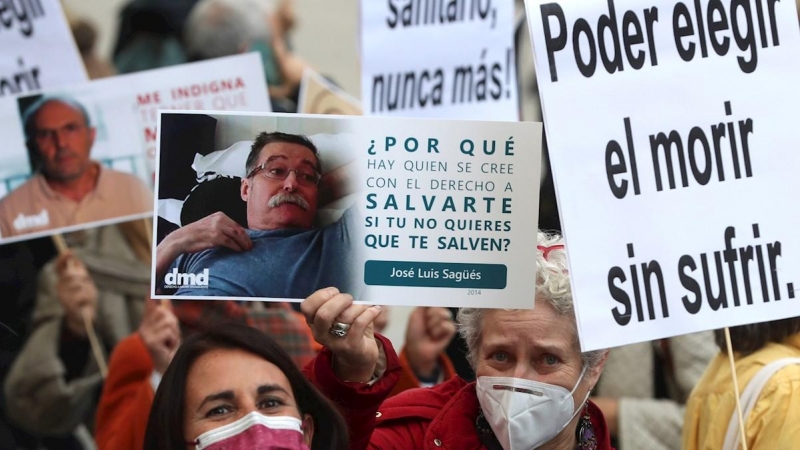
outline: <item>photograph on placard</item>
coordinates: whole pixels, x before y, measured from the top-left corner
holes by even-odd
[[[541,149],[541,124],[527,123],[456,121],[281,114],[161,112],[156,190],[158,222],[154,240],[153,296],[161,297],[301,300],[318,289],[333,286],[363,301],[403,305],[534,307],[525,290],[535,268],[519,264],[536,246],[535,237]]]
[[[343,292],[359,293],[358,258],[355,231],[360,220],[348,184],[349,168],[345,162],[354,146],[349,135],[341,128],[342,122],[318,119],[214,114],[161,114],[158,168],[158,213],[156,261],[156,292],[176,296],[199,296],[203,297],[303,299],[321,287],[336,286]]]
[[[0,157],[0,243],[28,239],[61,231],[68,231],[152,214],[155,147],[157,135],[157,110],[162,109],[234,109],[267,111],[271,109],[261,62],[257,54],[251,53],[236,56],[107,78],[47,91],[39,94],[0,99],[0,117],[8,118],[0,126],[7,148]]]
[[[152,194],[145,163],[145,158],[135,124],[129,119],[130,113],[128,106],[95,90],[85,89],[68,93],[25,96],[17,99],[19,118],[18,126],[24,136],[24,145],[12,146],[1,156],[5,163],[2,190],[4,194],[0,200],[0,235],[5,239],[106,221],[148,215],[152,210]]]

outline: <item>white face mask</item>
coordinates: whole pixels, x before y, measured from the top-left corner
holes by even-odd
[[[197,450],[259,449],[276,450],[309,450],[305,442],[300,419],[286,416],[266,416],[258,412],[251,412],[235,422],[219,427],[201,434],[193,443]]]
[[[572,395],[584,376],[585,366],[572,392],[562,387],[536,381],[507,377],[479,377],[476,384],[476,389],[479,402],[487,420],[499,442],[505,450],[532,450],[551,440],[563,430],[581,410],[589,395],[588,391],[577,412],[572,399]]]

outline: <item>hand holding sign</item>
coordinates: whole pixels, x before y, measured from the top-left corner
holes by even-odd
[[[334,363],[334,372],[342,381],[368,382],[372,377],[378,364],[380,355],[379,344],[374,337],[373,322],[381,311],[381,307],[362,304],[354,304],[352,295],[341,293],[335,288],[326,288],[317,291],[306,299],[301,305],[301,309],[314,335],[315,340],[332,351],[335,356]],[[334,334],[335,326],[342,326],[340,335]]]
[[[73,253],[69,252],[58,256],[56,263],[56,271],[58,278],[56,289],[58,299],[64,310],[64,315],[65,324],[74,335],[86,338],[87,332],[84,321],[84,314],[90,323],[94,320],[97,304],[98,290],[84,265]]]
[[[138,330],[140,336],[153,360],[154,368],[159,374],[164,374],[175,353],[180,345],[181,336],[177,317],[172,313],[171,306],[168,301],[164,301],[160,304],[155,300],[146,300],[144,315]]]

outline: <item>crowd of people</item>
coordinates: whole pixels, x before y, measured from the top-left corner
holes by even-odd
[[[65,234],[68,250],[57,249],[48,237],[0,246],[0,284],[5,295],[0,308],[0,448],[12,450],[281,448],[286,449],[455,449],[528,450],[736,449],[740,440],[729,355],[733,357],[743,403],[747,449],[796,449],[800,440],[800,317],[730,328],[733,356],[721,329],[605,350],[581,352],[567,262],[568,248],[557,230],[537,231],[537,248],[530,257],[538,272],[528,291],[531,310],[415,308],[408,317],[404,341],[398,349],[382,333],[390,308],[355,303],[352,294],[332,285],[315,291],[300,304],[151,299],[152,223],[146,219]],[[292,0],[187,0],[168,2],[133,0],[123,10],[112,64],[96,57],[92,25],[69,16],[89,73],[98,77],[253,51],[262,54],[274,110],[294,112],[302,72],[309,65],[292,52],[289,37],[298,22]],[[82,156],[68,175],[53,169],[48,179],[84,182],[92,193],[112,173],[87,158],[95,134],[82,107],[60,98],[40,99],[26,123],[47,169],[50,148],[70,136]],[[319,180],[313,144],[296,140],[285,173],[261,176],[276,142],[256,141],[247,169],[247,195],[283,196],[313,203],[277,225],[312,230]],[[221,246],[244,252],[257,244],[257,236],[217,215],[173,233],[160,244],[173,250],[155,258],[157,277],[195,253]],[[543,189],[541,224],[559,224],[552,187]],[[269,232],[274,218],[253,207],[247,217]],[[56,196],[57,188],[34,177],[51,202],[82,201]],[[135,200],[99,198],[111,207],[136,207]],[[70,117],[71,122],[48,123],[56,109]],[[138,184],[115,191],[135,195]]]
[[[446,308],[419,308],[410,315],[404,346],[399,357],[391,342],[377,332],[384,307],[354,303],[353,297],[332,287],[319,290],[302,302],[299,314],[286,305],[240,305],[233,302],[156,301],[147,298],[149,248],[143,222],[137,221],[69,236],[72,250],[51,260],[40,270],[32,330],[4,379],[4,432],[20,440],[3,442],[4,448],[99,448],[104,449],[263,448],[329,449],[442,448],[533,449],[681,448],[681,428],[684,448],[722,448],[734,410],[732,380],[722,336],[704,333],[633,346],[582,353],[575,320],[564,241],[558,234],[539,233],[536,256],[537,280],[530,292],[533,310],[460,309],[456,321]],[[798,368],[784,363],[760,383],[747,419],[748,448],[791,448],[797,433]],[[745,387],[767,365],[799,356],[800,318],[731,328],[739,378]],[[476,380],[466,380],[456,374],[444,350],[456,334],[456,323]],[[93,323],[104,354],[109,356],[107,375],[92,351],[83,316]],[[5,265],[10,266],[25,262],[17,251]],[[717,342],[723,351],[707,350]]]

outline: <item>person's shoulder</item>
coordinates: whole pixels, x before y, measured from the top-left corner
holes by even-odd
[[[796,423],[800,416],[800,364],[794,363],[782,368],[770,377],[759,394],[755,404],[747,417],[748,433],[753,432],[760,434],[777,425],[785,423]],[[771,433],[770,439],[783,439],[782,433]],[[764,448],[789,448],[780,446],[777,441],[770,445]],[[783,426],[778,425],[777,429],[781,430]]]
[[[14,221],[21,215],[29,216],[33,215],[41,219],[41,214],[46,212],[42,210],[42,206],[47,203],[48,199],[43,195],[43,191],[36,186],[39,175],[35,175],[0,199],[0,234],[3,238],[7,238],[30,232],[36,230],[20,229],[15,226]],[[50,228],[49,226],[42,229]]]
[[[132,174],[118,171],[104,167],[102,177],[104,178],[97,184],[97,189],[99,193],[116,204],[115,208],[122,208],[117,212],[121,215],[125,215],[149,212],[153,207],[153,191],[143,180]]]
[[[0,211],[14,213],[8,210],[8,207],[12,207],[20,202],[30,203],[30,196],[36,192],[35,188],[35,184],[39,175],[33,175],[32,177],[0,199]]]
[[[797,361],[788,364],[778,370],[766,383],[763,389],[761,398],[767,398],[773,396],[794,395],[798,387],[800,387],[800,357],[795,357]]]
[[[104,175],[110,181],[117,187],[121,184],[132,186],[141,187],[147,187],[144,181],[138,177],[134,175],[129,173],[116,170],[107,167],[103,167]]]
[[[587,411],[595,434],[595,438],[597,442],[598,450],[613,450],[611,442],[611,438],[605,418],[599,407],[589,400],[587,402]]]
[[[385,401],[380,410],[389,410],[393,409],[402,410],[413,410],[424,411],[429,409],[433,412],[439,411],[460,391],[471,384],[456,376],[431,388],[415,388],[404,391]]]
[[[379,409],[376,420],[376,435],[387,443],[400,442],[401,446],[390,446],[385,448],[419,448],[424,436],[428,436],[432,432],[438,435],[447,436],[448,440],[460,441],[459,445],[453,444],[453,448],[476,448],[478,439],[474,432],[470,432],[470,425],[474,426],[474,422],[480,408],[475,389],[475,384],[467,382],[457,376],[432,388],[416,388],[405,391],[385,401]]]

